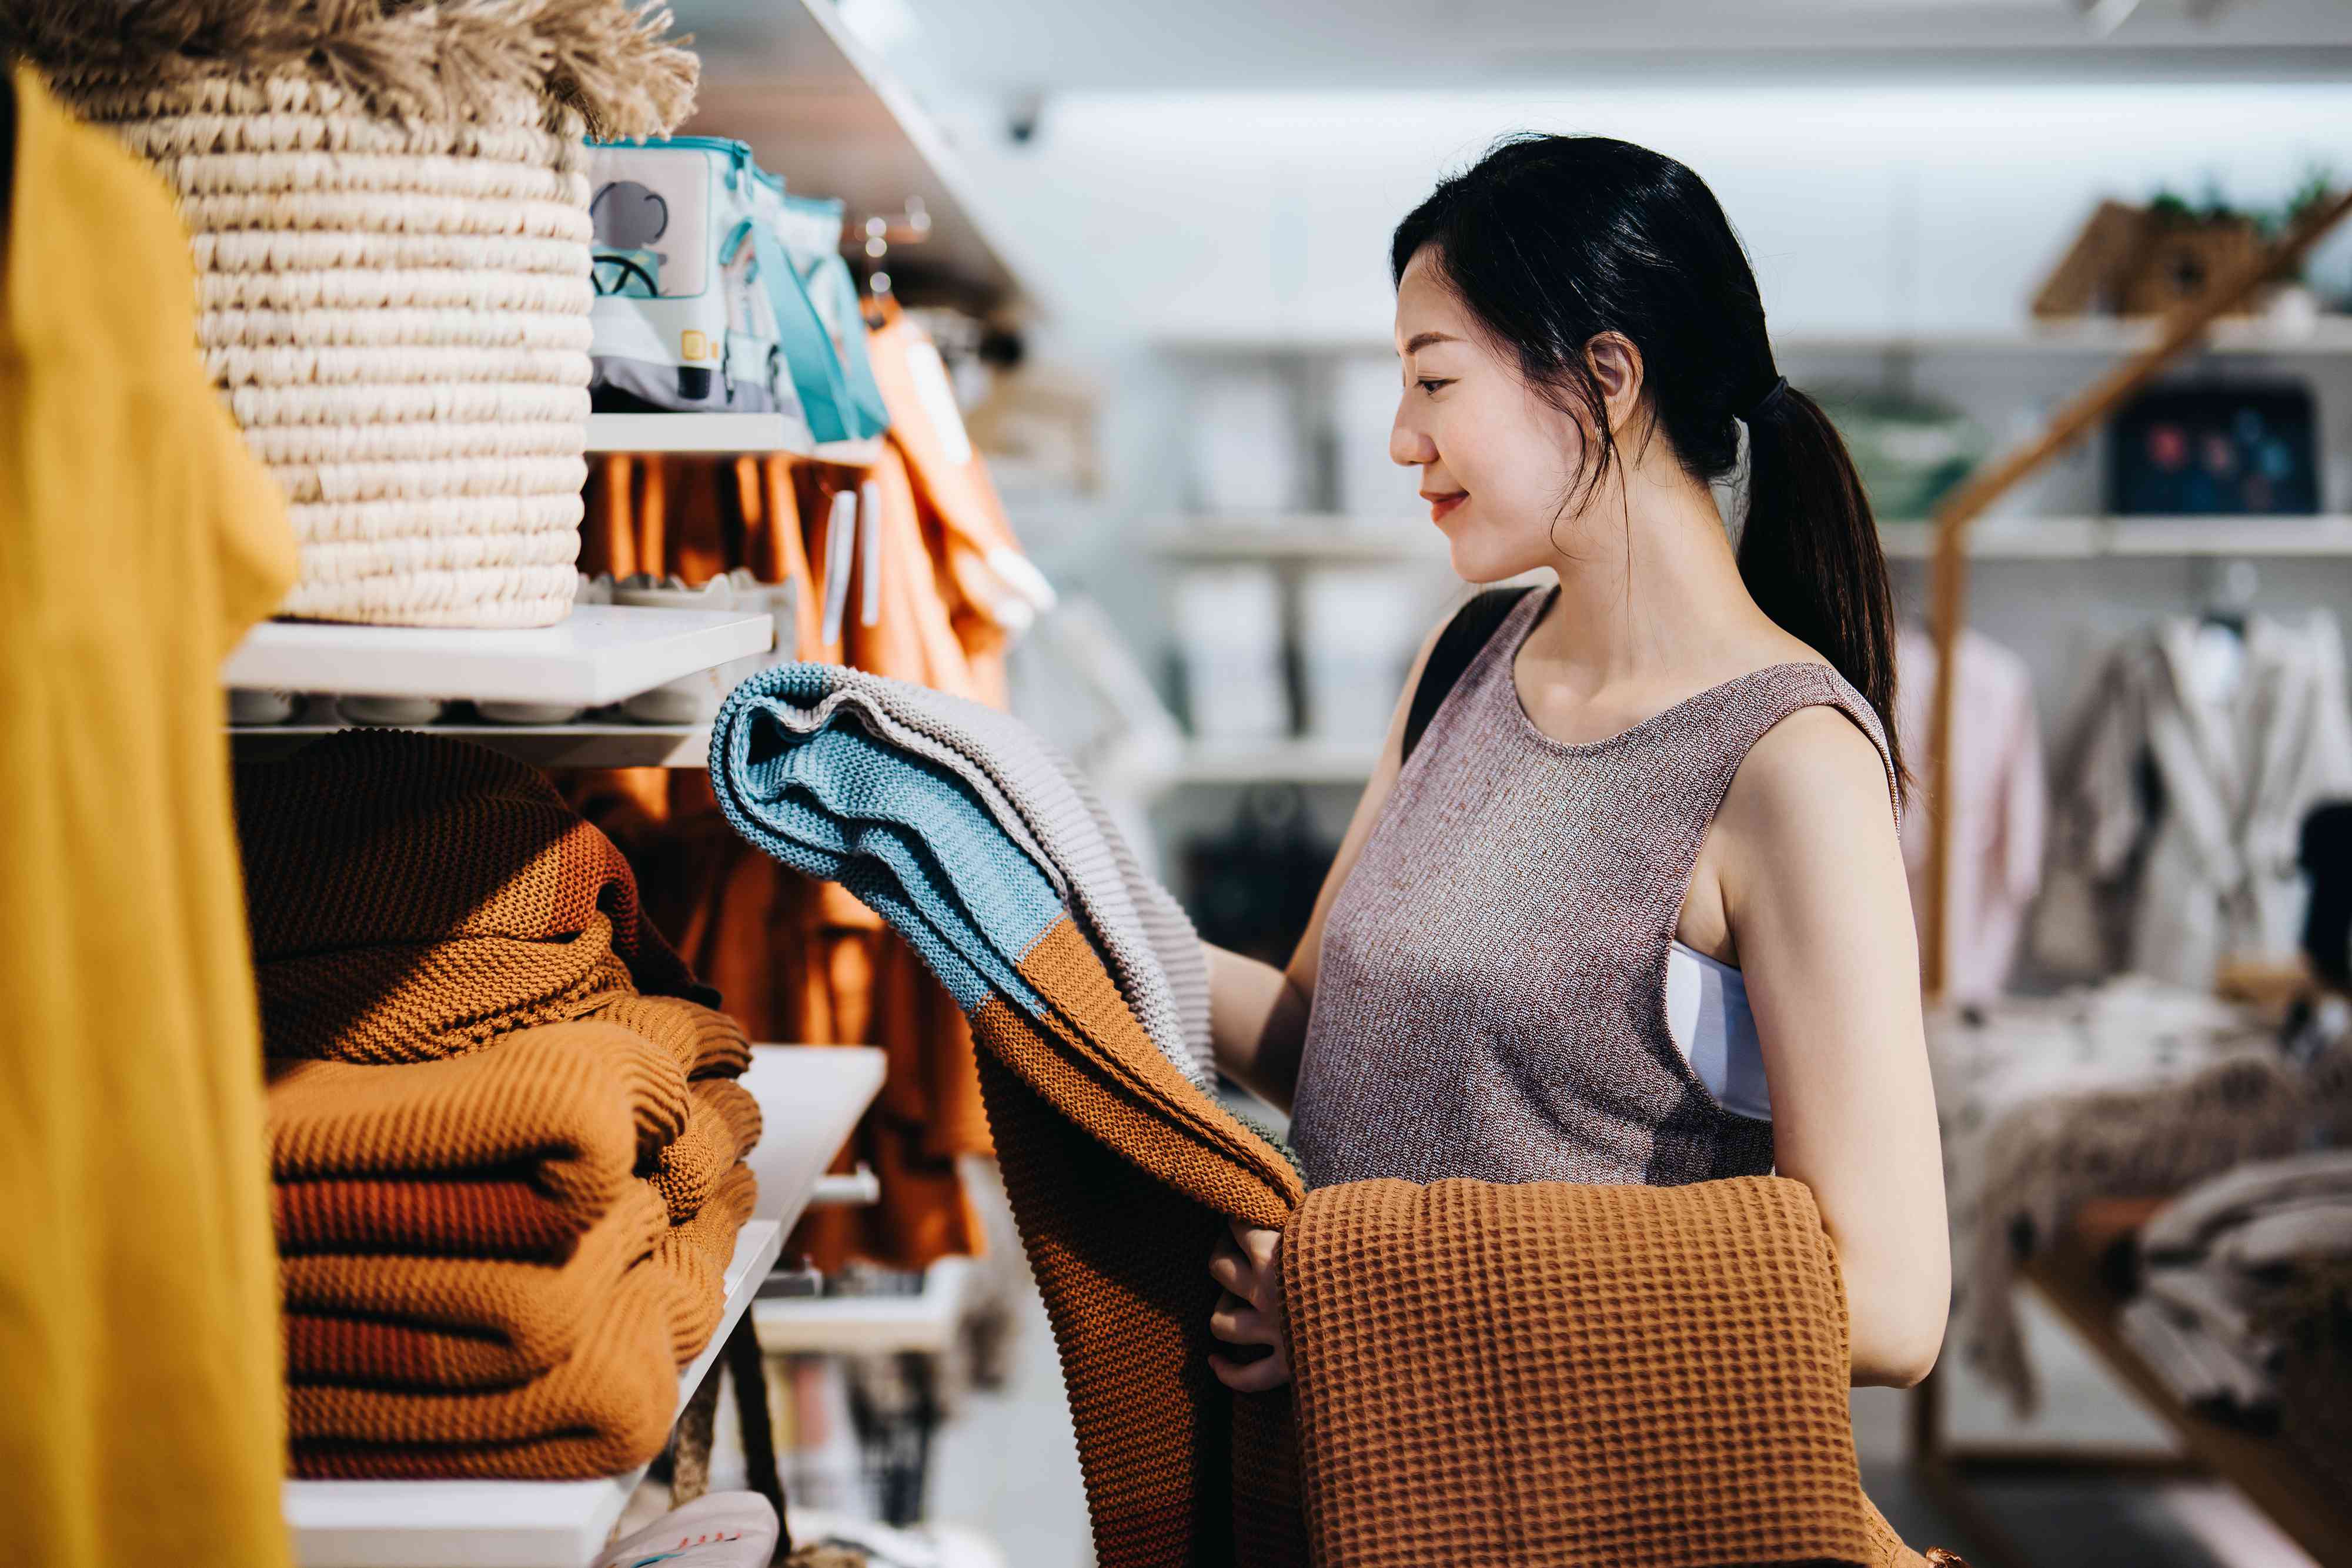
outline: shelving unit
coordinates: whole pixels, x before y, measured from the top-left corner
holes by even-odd
[[[971,1267],[970,1260],[950,1257],[933,1263],[925,1270],[921,1291],[906,1296],[858,1295],[758,1301],[751,1310],[762,1352],[772,1355],[793,1354],[943,1354],[951,1347]]]
[[[491,631],[378,626],[280,621],[258,625],[223,663],[221,676],[226,686],[379,696],[446,697],[599,707],[728,661],[765,652],[773,643],[773,618],[764,613],[580,605],[563,622],[543,628]]]
[[[762,1136],[747,1159],[761,1187],[755,1215],[778,1221],[788,1235],[816,1192],[824,1174],[881,1087],[885,1070],[885,1052],[876,1047],[754,1044],[752,1065],[740,1082],[761,1105]]]
[[[784,454],[849,466],[868,466],[879,457],[880,439],[812,443],[803,426],[780,413],[603,413],[589,415],[586,450],[592,454],[748,455]]]
[[[1176,767],[1160,777],[1165,786],[1224,786],[1260,783],[1358,785],[1369,779],[1379,759],[1377,744],[1354,745],[1291,738],[1253,742],[1195,740],[1187,745]]]
[[[714,65],[698,89],[698,111],[683,131],[748,141],[761,165],[782,175],[792,189],[843,198],[851,222],[905,214],[910,197],[919,202],[929,219],[929,236],[917,246],[894,245],[884,263],[899,282],[939,280],[1002,306],[1017,303],[1024,291],[1011,249],[991,222],[944,134],[843,20],[832,0],[782,0],[747,7],[714,0],[682,0],[675,11]]]
[[[602,1547],[644,1472],[583,1481],[288,1481],[283,1488],[283,1509],[300,1568],[583,1568]],[[725,1277],[726,1302],[722,1318],[707,1346],[679,1376],[680,1410],[710,1369],[779,1254],[784,1228],[774,1221],[754,1220],[744,1227]]]
[[[545,768],[702,768],[708,765],[710,732],[708,727],[646,726],[624,723],[590,723],[538,727],[466,723],[417,726],[422,732],[462,740],[507,755],[530,766]],[[272,760],[352,726],[340,723],[292,723],[230,727],[233,753],[239,761]]]

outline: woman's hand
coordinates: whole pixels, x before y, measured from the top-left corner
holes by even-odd
[[[1208,1362],[1223,1385],[1237,1392],[1262,1392],[1284,1385],[1292,1379],[1286,1349],[1279,1260],[1280,1233],[1234,1220],[1213,1248],[1208,1270],[1225,1291],[1211,1319],[1212,1334],[1231,1344],[1265,1347],[1264,1353],[1253,1360],[1212,1354]]]

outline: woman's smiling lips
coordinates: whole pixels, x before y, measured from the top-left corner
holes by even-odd
[[[1468,497],[1465,491],[1441,493],[1421,491],[1420,496],[1432,503],[1431,511],[1433,523],[1441,522]]]

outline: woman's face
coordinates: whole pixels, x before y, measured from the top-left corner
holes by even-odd
[[[1393,462],[1420,469],[1420,494],[1430,504],[1433,522],[1449,539],[1454,570],[1470,582],[1494,582],[1556,561],[1559,538],[1570,537],[1560,507],[1573,491],[1586,444],[1582,429],[1527,386],[1514,360],[1496,352],[1486,333],[1435,273],[1426,247],[1409,265],[1398,288],[1395,335],[1404,386],[1390,444]]]

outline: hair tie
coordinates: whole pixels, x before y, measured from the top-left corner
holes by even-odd
[[[1787,377],[1783,375],[1778,377],[1769,389],[1756,400],[1743,418],[1743,423],[1752,423],[1770,407],[1788,389],[1790,384]]]

